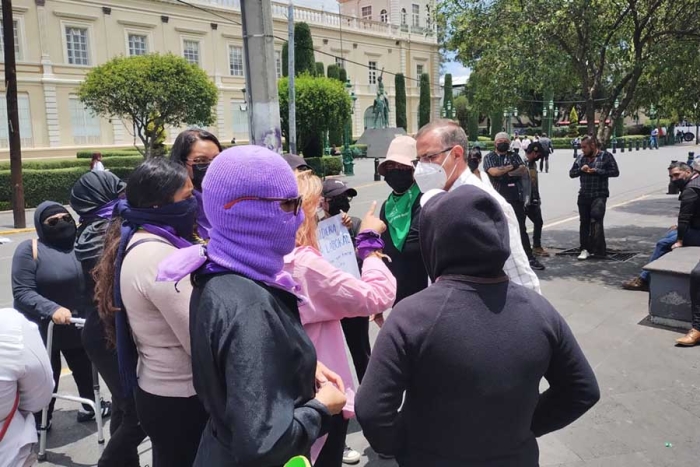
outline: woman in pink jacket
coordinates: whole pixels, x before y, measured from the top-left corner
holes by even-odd
[[[354,384],[346,352],[340,319],[373,315],[391,308],[396,295],[396,280],[385,265],[381,253],[383,246],[380,235],[386,228],[385,224],[374,215],[376,202],[363,219],[356,240],[358,255],[363,262],[361,278],[357,278],[335,267],[324,258],[319,251],[316,232],[317,226],[316,212],[321,199],[322,183],[311,171],[296,173],[299,192],[303,199],[304,221],[297,233],[297,248],[285,258],[285,271],[289,272],[301,288],[300,293],[308,299],[299,308],[302,324],[315,346],[319,361],[323,361],[331,370],[339,374],[345,384],[347,403],[342,414],[334,417],[333,424],[326,439],[321,439],[314,444],[312,451],[315,467],[341,467],[348,420],[354,416]]]

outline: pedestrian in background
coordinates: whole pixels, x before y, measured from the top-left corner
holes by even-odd
[[[545,132],[539,139],[539,141],[544,149],[544,153],[540,160],[539,172],[549,173],[549,157],[554,151],[553,145],[551,140]]]
[[[607,199],[610,195],[609,190],[609,178],[619,176],[619,170],[614,156],[607,151],[601,150],[595,137],[589,136],[584,136],[581,141],[581,154],[574,163],[569,174],[571,178],[580,178],[580,188],[578,198],[578,206],[580,218],[580,251],[579,260],[587,260],[591,255],[603,258],[607,256],[607,251],[604,230],[604,219]]]
[[[138,447],[146,436],[139,423],[133,393],[123,389],[120,380],[117,354],[113,346],[109,344],[102,320],[99,315],[95,299],[95,283],[92,273],[103,251],[106,232],[115,206],[126,188],[126,184],[115,175],[108,172],[89,172],[81,177],[71,189],[70,206],[81,217],[74,249],[76,257],[81,264],[85,280],[86,295],[85,322],[82,332],[82,340],[86,353],[106,383],[112,396],[112,415],[110,425],[110,438],[98,461],[98,467],[136,467],[140,466]]]
[[[71,371],[81,398],[94,400],[92,366],[82,343],[80,330],[70,324],[71,318],[83,318],[87,302],[84,273],[74,251],[77,227],[70,213],[58,203],[46,200],[38,206],[34,213],[34,223],[38,239],[26,240],[18,245],[12,260],[12,289],[15,308],[31,321],[38,325],[43,339],[46,344],[48,327],[51,319],[55,324],[50,358],[54,377],[54,392],[58,392],[63,357]],[[94,410],[89,405],[82,405],[77,415],[78,422],[87,422],[94,418]],[[55,398],[48,407],[47,431],[51,429]],[[104,403],[102,409],[103,418],[110,415],[110,403]]]
[[[93,171],[97,172],[102,171],[106,171],[102,162],[102,154],[100,153],[93,153],[92,157],[91,162],[90,170]]]
[[[179,251],[173,257],[176,270],[189,275],[188,268],[178,260],[178,255],[192,253],[205,262],[189,266],[197,268],[191,278],[195,286],[192,298],[190,325],[195,388],[211,417],[203,434],[195,463],[195,467],[281,466],[296,455],[307,455],[313,443],[329,429],[332,416],[340,413],[346,401],[342,380],[317,362],[314,346],[302,326],[299,314],[300,289],[291,276],[283,271],[284,257],[294,249],[297,230],[304,218],[297,186],[293,172],[281,156],[265,148],[256,146],[239,146],[225,150],[212,164],[203,185],[204,205],[213,228],[211,237],[206,249],[195,248]]]
[[[297,233],[295,249],[285,257],[284,269],[300,287],[300,293],[308,299],[299,308],[300,317],[305,330],[313,343],[319,359],[331,370],[338,373],[343,381],[348,401],[343,413],[334,417],[326,440],[315,443],[312,454],[315,467],[339,467],[346,460],[354,463],[359,462],[359,455],[350,457],[345,442],[349,420],[353,416],[354,384],[343,340],[341,320],[346,318],[367,317],[383,312],[391,307],[396,297],[396,280],[383,262],[381,235],[386,228],[384,223],[374,215],[375,202],[361,221],[356,239],[356,244],[359,258],[362,262],[361,277],[357,278],[335,267],[322,256],[319,250],[317,235],[318,221],[314,215],[322,195],[322,184],[318,177],[309,172],[296,173],[299,195],[303,201],[304,220]]]
[[[526,207],[526,215],[533,223],[534,228],[533,235],[533,255],[541,257],[548,257],[551,255],[541,246],[541,240],[543,225],[543,220],[541,208],[541,200],[539,190],[539,186],[537,166],[537,161],[542,159],[547,152],[541,142],[533,142],[525,150],[530,178],[531,193],[528,204]]]
[[[183,281],[175,287],[170,283],[156,281],[157,269],[160,262],[178,249],[192,245],[198,207],[190,177],[183,166],[167,159],[155,157],[148,159],[132,172],[126,190],[126,199],[119,201],[114,211],[115,217],[106,234],[104,250],[95,270],[96,289],[95,294],[108,338],[117,348],[123,390],[128,393],[134,390],[137,413],[143,429],[151,439],[154,467],[191,467],[195,458],[202,432],[208,417],[197,395],[193,385],[189,323],[189,310],[192,287],[189,281]]]
[[[222,150],[221,144],[213,134],[203,129],[193,128],[181,132],[176,139],[171,150],[170,159],[175,162],[185,167],[194,187],[193,194],[197,201],[198,207],[196,222],[196,233],[199,239],[206,241],[209,237],[210,224],[203,209],[202,192],[202,183],[209,165]]]
[[[0,465],[10,467],[28,467],[37,465],[33,447],[37,441],[37,434],[33,412],[38,412],[51,402],[54,385],[51,363],[37,326],[28,320],[15,309],[3,308],[0,312]]]
[[[540,292],[539,280],[529,263],[522,244],[518,220],[512,207],[500,194],[489,185],[483,183],[470,170],[467,162],[469,149],[466,133],[458,124],[450,120],[434,120],[420,129],[416,136],[416,142],[418,158],[415,174],[416,183],[424,194],[420,201],[423,205],[430,190],[442,190],[451,191],[462,185],[474,185],[484,190],[496,200],[503,210],[508,220],[511,255],[506,262],[505,270],[511,280],[534,290]],[[509,139],[506,139],[506,152]]]
[[[527,232],[526,221],[527,216],[525,206],[530,197],[530,174],[527,167],[519,156],[509,151],[509,137],[507,133],[501,132],[494,137],[495,150],[485,156],[483,165],[486,172],[489,176],[494,188],[512,207],[518,222],[520,238],[531,268],[535,270],[544,270],[545,268],[534,255]]]
[[[519,151],[521,150],[522,146],[520,138],[517,137],[517,135],[515,135],[511,137],[511,143],[510,148],[513,153],[517,155],[519,155]]]
[[[437,193],[424,204],[420,222],[422,251],[433,285],[401,302],[390,315],[378,337],[366,376],[357,396],[356,405],[358,420],[369,443],[379,453],[396,455],[400,467],[455,466],[535,467],[539,465],[539,452],[536,438],[565,427],[580,417],[598,401],[600,395],[595,376],[566,322],[544,297],[512,282],[502,270],[509,255],[508,222],[497,202],[484,191],[474,186],[461,186],[453,191]],[[544,377],[550,385],[540,394],[539,387]]]
[[[414,178],[414,164],[417,158],[416,141],[410,136],[399,136],[392,140],[385,159],[379,164],[378,172],[393,191],[381,206],[380,218],[388,227],[382,234],[384,245],[384,252],[390,259],[387,265],[396,278],[397,290],[394,306],[404,299],[428,287],[428,280],[419,245],[419,233],[420,201],[422,194]],[[383,324],[383,317],[379,315],[374,319]]]

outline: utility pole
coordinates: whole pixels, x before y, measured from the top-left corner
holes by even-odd
[[[240,2],[242,22],[247,100],[249,104],[249,131],[251,144],[262,146],[279,153],[283,150],[280,125],[279,104],[274,53],[273,23],[271,9],[271,2],[267,0],[245,0]]]
[[[12,5],[11,0],[2,0],[2,17],[4,47],[5,81],[10,152],[11,188],[11,196],[14,224],[14,228],[26,228],[24,193],[22,178],[21,145],[18,110],[16,64]]]
[[[288,99],[289,109],[289,130],[288,134],[289,138],[289,152],[293,154],[297,154],[296,124],[295,89],[295,45],[294,30],[295,26],[294,21],[294,8],[292,0],[290,0],[288,10],[288,79],[289,95]]]

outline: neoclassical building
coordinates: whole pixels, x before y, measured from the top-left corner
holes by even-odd
[[[176,0],[14,0],[13,4],[18,80],[20,128],[24,157],[74,156],[76,149],[123,147],[134,144],[130,122],[93,116],[77,99],[76,90],[89,69],[119,55],[129,56],[154,52],[169,52],[180,55],[203,68],[220,90],[215,123],[210,129],[224,142],[234,137],[241,143],[248,139],[248,106],[245,100],[244,64],[240,22],[240,0],[185,0],[188,5]],[[433,0],[341,0],[339,13],[295,6],[295,21],[310,24],[318,62],[328,65],[338,63],[345,67],[357,98],[353,116],[353,135],[360,136],[365,128],[365,118],[376,94],[378,77],[384,70],[384,84],[391,104],[390,123],[394,126],[394,73],[405,73],[407,92],[408,132],[417,132],[419,92],[418,79],[421,73],[430,74],[433,112],[437,116],[440,97],[438,74],[440,59],[432,15]],[[288,3],[271,2],[276,40],[277,74],[281,75],[281,51],[288,28]],[[8,158],[7,112],[4,92],[0,97],[0,158]],[[171,128],[168,137],[171,142],[180,129]]]

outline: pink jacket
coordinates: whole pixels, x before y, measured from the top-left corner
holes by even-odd
[[[391,308],[396,296],[396,280],[380,258],[369,257],[364,261],[361,280],[335,267],[321,256],[319,251],[311,247],[298,247],[285,258],[284,270],[292,275],[301,288],[301,294],[308,298],[308,302],[300,307],[301,320],[306,332],[316,348],[318,360],[340,376],[345,384],[348,401],[344,409],[345,418],[354,417],[354,384],[348,359],[340,320],[344,318],[366,316],[383,312]]]

